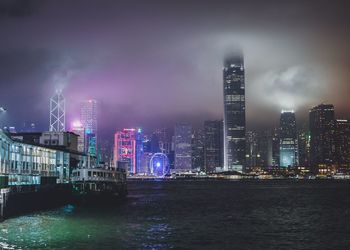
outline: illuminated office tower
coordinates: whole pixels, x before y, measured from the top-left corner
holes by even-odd
[[[142,171],[142,161],[141,163],[142,156],[144,152],[143,143],[143,132],[141,128],[137,128],[136,131],[135,139],[136,141],[136,173],[141,173]]]
[[[310,132],[304,128],[302,129],[300,129],[298,133],[298,140],[299,158],[299,165],[308,169],[310,168]]]
[[[72,132],[79,136],[78,139],[78,144],[77,148],[79,152],[85,152],[85,139],[86,137],[85,130],[81,122],[79,121],[74,121],[72,125]]]
[[[334,122],[334,134],[335,132],[334,138],[335,156],[335,160],[338,165],[338,170],[340,170],[339,172],[350,174],[350,122],[349,120],[341,119],[336,119]]]
[[[212,121],[205,121],[204,124],[204,168],[205,172],[209,173],[214,172],[222,167],[223,161],[222,163],[223,157],[223,142],[222,144],[223,136],[222,137],[223,129],[223,121],[217,120]]]
[[[313,107],[309,112],[310,143],[310,161],[312,169],[314,173],[318,172],[318,166],[326,164],[332,164],[334,161],[335,149],[333,146],[333,135],[335,114],[334,113],[334,106],[331,104],[320,104],[320,105]]]
[[[56,91],[55,95],[50,98],[50,122],[49,131],[52,131],[61,132],[65,131],[65,99],[62,94],[62,90],[56,90]]]
[[[95,155],[96,155],[97,149],[97,141],[98,133],[97,135],[98,126],[97,113],[98,115],[97,106],[98,108],[97,101],[95,100],[92,99],[84,101],[81,107],[80,120],[85,130],[86,135],[85,138],[86,138],[85,143],[85,150],[89,153]]]
[[[280,167],[297,166],[298,164],[298,145],[295,114],[293,111],[282,111],[280,118]]]
[[[113,158],[115,163],[118,162],[128,162],[128,171],[127,169],[128,174],[136,174],[141,168],[141,162],[143,150],[142,140],[143,138],[141,129],[136,129],[133,128],[129,129],[124,129],[115,133]]]
[[[192,127],[190,124],[184,123],[179,123],[175,125],[174,145],[175,151],[175,161],[174,168],[175,172],[186,172],[191,170],[192,168],[192,142],[191,144],[192,136]]]
[[[235,170],[233,171],[243,172],[245,164],[246,150],[246,142],[245,133],[246,129],[245,118],[245,75],[243,55],[235,55],[226,58],[224,63],[223,76],[224,110],[224,170]]]
[[[195,129],[193,130],[192,139],[192,169],[196,171],[204,171],[204,133],[203,129]]]

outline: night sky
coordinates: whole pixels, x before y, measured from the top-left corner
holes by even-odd
[[[224,56],[239,47],[244,50],[246,72],[247,128],[264,128],[278,124],[280,109],[294,109],[297,113],[297,122],[301,124],[307,122],[308,108],[323,102],[334,103],[338,117],[349,118],[350,90],[350,6],[344,1],[275,1],[271,0],[219,1],[85,1],[0,1],[0,106],[7,107],[6,122],[19,128],[23,122],[35,122],[40,129],[48,129],[49,117],[49,99],[57,86],[62,87],[66,98],[68,122],[79,117],[79,102],[87,98],[94,98],[100,101],[101,110],[99,126],[104,135],[112,137],[112,133],[118,128],[142,125],[147,131],[157,127],[168,126],[177,121],[191,121],[195,126],[207,119],[221,119],[223,111],[222,91],[222,69]]]

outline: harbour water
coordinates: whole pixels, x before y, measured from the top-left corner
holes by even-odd
[[[0,224],[0,248],[5,249],[350,249],[350,182],[344,181],[311,180],[307,181],[224,181],[135,181],[128,183],[129,194],[127,199],[113,208],[96,208],[90,209],[67,206],[54,210],[35,213],[8,219]]]

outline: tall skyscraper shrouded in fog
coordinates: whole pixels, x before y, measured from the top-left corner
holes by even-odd
[[[66,126],[65,121],[66,117],[65,110],[65,99],[63,95],[61,90],[56,90],[55,94],[50,98],[50,122],[49,131],[62,132],[66,130]]]
[[[245,75],[243,55],[241,53],[225,58],[223,74],[224,112],[224,170],[232,170],[240,172],[244,171],[246,153],[245,151],[246,143],[245,132],[246,134],[245,113]]]
[[[174,145],[175,151],[175,163],[174,168],[175,172],[183,172],[190,171],[192,168],[192,127],[190,124],[184,123],[179,123],[175,125]]]
[[[329,164],[333,163],[335,150],[333,146],[333,125],[335,117],[334,106],[331,104],[321,104],[314,107],[309,111],[310,142],[310,156],[311,166],[316,173],[317,171],[318,165],[325,164]]]
[[[85,149],[91,154],[96,154],[97,152],[97,143],[98,115],[98,109],[97,111],[98,104],[96,100],[91,99],[83,102],[81,108],[80,119],[81,123],[85,130],[86,135],[85,144]]]
[[[280,118],[280,166],[283,167],[294,166],[298,165],[298,142],[297,137],[296,120],[294,111],[282,111]]]

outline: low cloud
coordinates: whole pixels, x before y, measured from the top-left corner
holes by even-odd
[[[268,104],[279,107],[282,109],[297,109],[303,106],[308,105],[321,100],[326,90],[328,81],[324,70],[319,67],[300,65],[296,65],[288,68],[276,70],[272,70],[268,72],[259,79],[259,83],[256,83],[258,90],[261,94],[262,100]]]

